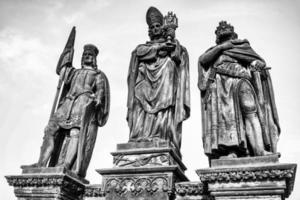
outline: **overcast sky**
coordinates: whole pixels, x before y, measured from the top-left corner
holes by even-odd
[[[109,120],[105,127],[99,129],[98,136],[91,163],[88,170],[87,178],[92,184],[101,183],[101,177],[96,173],[95,169],[112,167],[112,157],[109,153],[116,150],[116,144],[128,142],[129,130],[125,119],[127,92],[126,80],[131,52],[136,46],[148,40],[147,27],[145,20],[145,15],[149,6],[156,6],[164,15],[169,11],[175,12],[179,20],[179,27],[176,33],[179,40],[188,50],[190,57],[191,95],[191,116],[183,125],[182,153],[184,162],[188,169],[185,174],[193,181],[199,180],[195,172],[196,169],[208,167],[207,159],[203,153],[201,133],[200,97],[197,85],[197,59],[208,48],[214,44],[215,38],[214,31],[220,20],[226,20],[233,25],[240,38],[247,38],[256,52],[266,60],[268,66],[272,67],[271,73],[282,132],[278,148],[282,155],[279,162],[286,163],[299,163],[300,159],[300,135],[299,131],[300,99],[299,89],[300,85],[299,55],[300,51],[300,2],[295,0],[285,1],[266,0],[244,1],[233,0],[221,1],[186,1],[172,0],[168,1],[110,0],[65,1],[19,0],[0,0],[0,134],[0,156],[1,160],[0,171],[0,183],[1,199],[14,199],[13,188],[8,186],[3,176],[22,173],[19,166],[23,164],[30,164],[37,161],[42,140],[44,128],[48,121],[58,79],[55,69],[59,56],[62,51],[72,26],[77,26],[77,34],[75,44],[75,55],[73,64],[79,68],[83,44],[92,43],[99,47],[98,67],[107,74],[111,87],[111,111]],[[300,199],[299,175],[296,179],[294,191],[289,199],[295,200]]]

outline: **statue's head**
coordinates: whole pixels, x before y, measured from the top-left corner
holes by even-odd
[[[225,21],[220,21],[219,24],[219,26],[217,27],[215,32],[216,36],[216,44],[220,44],[224,42],[225,41],[232,39],[236,39],[238,36],[234,31],[234,27],[230,24]]]
[[[96,69],[97,67],[97,62],[96,58],[99,52],[97,47],[95,45],[91,44],[87,44],[84,46],[84,50],[82,56],[81,63],[82,67],[88,66]]]
[[[151,40],[156,39],[158,39],[162,37],[163,35],[163,16],[161,12],[156,8],[154,7],[150,7],[147,12],[146,17],[146,21],[148,25],[148,34]]]

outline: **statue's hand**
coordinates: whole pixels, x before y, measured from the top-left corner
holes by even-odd
[[[166,33],[167,38],[168,36],[172,39],[176,38],[175,37],[175,29],[173,28],[167,28]]]
[[[223,43],[218,46],[221,50],[225,50],[233,48],[234,46],[230,40],[228,41],[227,41]]]
[[[256,71],[260,71],[266,67],[266,64],[260,60],[254,60],[250,65],[252,70]]]
[[[160,50],[166,51],[170,52],[175,50],[176,45],[177,44],[168,42],[166,43],[162,43],[160,47]]]
[[[94,101],[95,107],[96,108],[97,108],[101,105],[101,101],[98,97],[97,99],[95,94],[91,94],[90,97],[91,98],[92,98],[93,103]]]

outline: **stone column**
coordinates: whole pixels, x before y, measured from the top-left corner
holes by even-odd
[[[36,168],[24,169],[22,175],[16,175],[6,176],[9,185],[14,187],[14,192],[18,200],[81,200],[83,196],[84,192],[84,188],[88,181],[80,178],[70,171],[64,168],[60,167],[52,167],[50,168]]]

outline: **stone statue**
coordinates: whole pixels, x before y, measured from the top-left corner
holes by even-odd
[[[75,27],[74,27],[64,50],[59,60],[56,71],[60,77],[59,81],[57,95],[55,99],[49,122],[45,129],[45,133],[38,163],[28,166],[22,167],[47,167],[62,166],[73,171],[81,177],[85,177],[87,168],[91,158],[97,134],[98,126],[104,126],[108,118],[110,103],[110,97],[109,84],[105,75],[101,70],[97,69],[96,57],[98,53],[97,47],[91,44],[85,45],[81,61],[81,69],[77,69],[72,66],[73,54],[74,53]],[[59,98],[58,94],[61,94]]]
[[[199,76],[198,86],[201,92],[203,138],[204,150],[209,159],[214,159],[228,157],[262,156],[275,153],[280,130],[271,79],[264,60],[252,49],[248,40],[239,39],[232,26],[225,21],[221,21],[215,32],[216,36],[216,45],[208,49],[205,53],[200,56],[198,64]]]
[[[169,13],[165,18],[157,8],[151,7],[147,10],[146,21],[149,28],[148,33],[151,40],[144,44],[140,44],[133,50],[130,63],[128,77],[128,100],[127,104],[128,110],[127,115],[127,119],[130,130],[129,142],[167,141],[179,152],[181,144],[181,140],[182,122],[188,118],[190,114],[190,98],[189,75],[189,60],[186,48],[181,45],[175,37],[175,30],[177,27],[177,18],[173,13]]]

